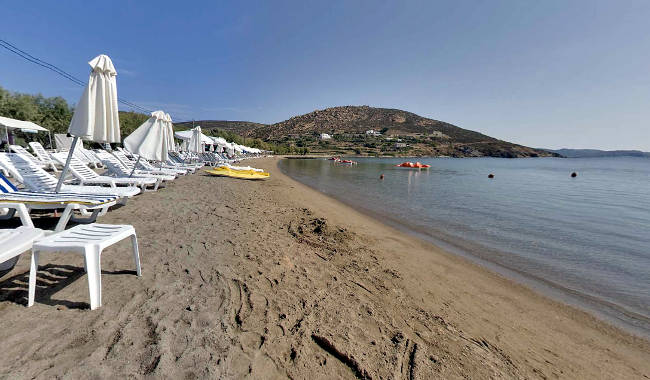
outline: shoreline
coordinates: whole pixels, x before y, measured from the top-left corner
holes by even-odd
[[[552,300],[470,262],[373,219],[280,173],[275,157],[248,161],[272,174],[267,181],[247,181],[208,176],[202,172],[176,180],[157,192],[142,194],[102,217],[99,223],[132,224],[137,231],[144,277],[135,277],[128,241],[107,249],[102,256],[102,307],[90,312],[82,258],[77,255],[47,255],[41,258],[36,305],[25,309],[29,256],[23,256],[12,273],[2,279],[0,338],[7,346],[0,360],[0,377],[81,378],[126,376],[136,378],[414,378],[642,378],[650,376],[650,343],[602,322],[587,313]],[[46,216],[35,224],[51,222]]]
[[[290,180],[354,210],[384,225],[402,233],[420,240],[446,253],[466,259],[471,263],[539,293],[540,295],[587,313],[601,321],[621,330],[625,333],[650,341],[650,330],[638,325],[643,324],[648,325],[650,320],[643,315],[612,302],[581,292],[572,290],[560,284],[546,279],[491,260],[480,253],[482,248],[469,241],[465,241],[455,237],[445,235],[440,231],[436,231],[436,235],[425,232],[423,228],[395,218],[388,214],[383,214],[345,200],[332,194],[321,192],[316,188],[293,178],[280,167],[280,160],[278,160],[278,170]]]
[[[312,192],[328,200],[337,204],[336,210],[347,209],[347,213],[354,213],[368,219],[365,223],[371,223],[379,226],[380,230],[389,230],[388,234],[402,235],[404,239],[417,240],[416,244],[425,250],[429,250],[432,255],[442,255],[446,259],[467,267],[472,271],[477,271],[489,277],[501,286],[511,288],[515,291],[523,293],[532,302],[539,302],[546,305],[552,311],[559,313],[565,313],[585,324],[590,324],[594,329],[607,331],[611,334],[618,335],[639,343],[644,346],[648,346],[649,341],[646,337],[635,334],[610,321],[604,320],[588,311],[548,296],[526,283],[524,278],[522,283],[488,267],[474,260],[487,261],[479,257],[467,257],[461,253],[451,252],[424,238],[415,236],[399,227],[399,222],[382,221],[377,217],[382,215],[373,215],[373,212],[362,208],[354,209],[352,205],[346,203],[331,195],[323,193],[311,187],[292,178],[280,169],[278,159],[276,165],[277,171],[295,186],[302,187],[303,191]],[[345,218],[336,219],[330,208],[317,210],[340,223],[346,223]],[[358,224],[351,227],[355,229],[367,227],[363,224]],[[500,264],[487,262],[496,266]],[[523,277],[527,275],[515,273]],[[449,245],[450,243],[442,242]]]

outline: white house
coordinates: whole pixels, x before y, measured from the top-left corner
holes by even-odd
[[[326,133],[321,133],[320,135],[320,139],[323,140],[327,140],[331,139],[331,135],[330,135]]]
[[[381,136],[381,133],[372,129],[368,130],[366,130],[365,133],[366,135],[375,136]]]

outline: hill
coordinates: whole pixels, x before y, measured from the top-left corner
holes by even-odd
[[[565,148],[561,149],[554,150],[548,149],[542,149],[551,152],[559,154],[565,157],[576,158],[585,158],[608,157],[650,157],[650,152],[645,152],[637,150],[616,150],[610,151],[591,149],[570,149]]]
[[[315,111],[270,125],[264,125],[242,131],[245,136],[279,144],[285,144],[308,148],[313,153],[383,155],[443,156],[464,157],[492,156],[497,157],[523,157],[554,156],[558,154],[506,142],[438,120],[430,119],[406,111],[395,109],[377,108],[366,106],[342,106]],[[318,137],[323,133],[329,134],[333,138],[324,140]],[[381,133],[372,135],[366,134],[369,129]]]
[[[346,154],[397,156],[431,156],[476,157],[486,156],[501,157],[522,157],[559,156],[556,153],[540,149],[535,149],[504,141],[442,121],[426,118],[404,110],[371,107],[367,106],[342,106],[318,110],[273,124],[265,124],[243,121],[205,120],[195,121],[193,125],[199,125],[206,131],[233,133],[248,139],[258,139],[276,146],[299,148],[305,152],[341,155]],[[175,127],[188,128],[192,127],[192,122],[175,123]],[[330,135],[330,139],[320,139],[323,133]],[[366,134],[370,130],[375,130],[375,134]]]

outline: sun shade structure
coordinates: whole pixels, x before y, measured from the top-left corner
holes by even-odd
[[[167,134],[167,148],[168,152],[173,152],[177,150],[176,145],[174,139],[173,125],[171,116],[167,113],[166,115],[165,113],[166,118]]]
[[[179,139],[188,142],[192,137],[193,133],[193,129],[189,129],[191,130],[178,131],[174,133],[174,136]],[[201,134],[201,143],[208,145],[214,144],[214,141],[208,136],[202,133]]]
[[[49,130],[29,121],[24,121],[10,118],[6,117],[0,116],[0,125],[8,129],[17,129],[25,131],[40,131],[49,132]]]
[[[168,138],[169,126],[167,119],[167,115],[162,111],[155,111],[151,113],[151,117],[124,139],[123,145],[130,152],[148,160],[161,161],[166,161],[167,157],[169,140]]]
[[[116,80],[117,73],[110,58],[105,55],[99,55],[89,62],[92,70],[86,87],[76,107],[68,132],[74,139],[55,192],[59,192],[66,174],[67,169],[78,139],[83,139],[103,143],[120,143],[120,134]]]
[[[189,152],[201,153],[204,151],[203,147],[206,142],[202,139],[203,133],[202,135],[200,125],[192,129],[192,135],[189,141],[188,148]],[[210,138],[210,142],[212,141]]]
[[[34,123],[33,122],[14,119],[6,117],[0,116],[0,126],[3,126],[5,129],[5,136],[8,143],[9,139],[9,130],[20,130],[23,132],[28,133],[47,132],[50,140],[50,145],[52,145],[51,138],[51,134],[49,130]]]

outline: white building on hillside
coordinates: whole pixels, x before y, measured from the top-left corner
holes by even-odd
[[[365,133],[366,135],[375,136],[381,136],[381,133],[372,129],[368,130],[366,130]]]
[[[320,139],[323,140],[327,140],[331,139],[331,135],[330,135],[326,133],[321,133],[320,135]]]

